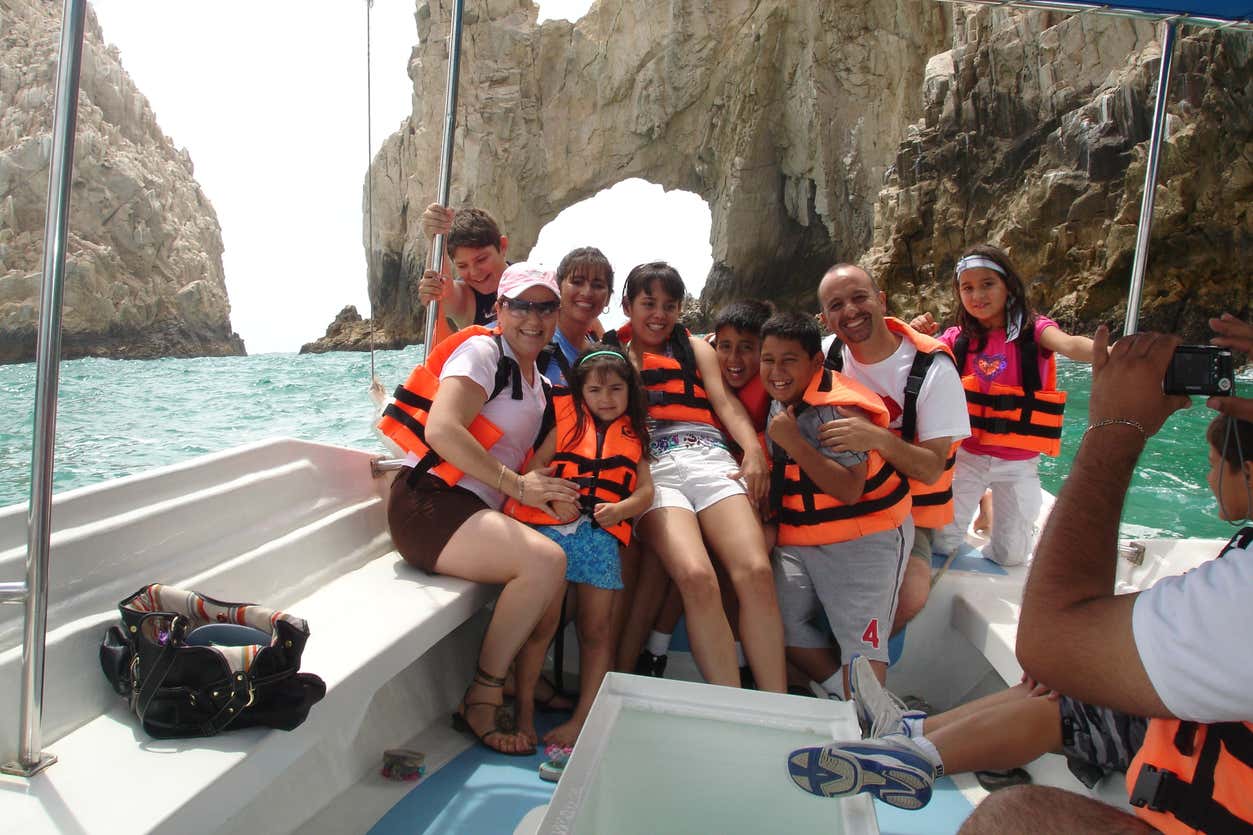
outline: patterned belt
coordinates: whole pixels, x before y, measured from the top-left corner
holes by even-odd
[[[649,449],[650,454],[654,459],[679,449],[700,448],[716,448],[724,450],[729,450],[727,443],[720,437],[713,437],[705,433],[691,432],[679,432],[650,440]]]

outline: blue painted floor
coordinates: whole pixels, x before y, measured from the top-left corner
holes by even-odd
[[[529,810],[549,802],[555,785],[538,779],[537,768],[544,759],[542,752],[529,757],[507,757],[476,744],[412,789],[370,830],[370,835],[478,835],[511,833]],[[930,803],[923,811],[909,812],[874,802],[882,835],[941,835],[955,833],[973,808],[947,777],[937,783]],[[537,716],[540,735],[566,718],[560,714]]]

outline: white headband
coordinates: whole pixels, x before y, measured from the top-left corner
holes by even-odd
[[[1006,270],[999,264],[993,260],[985,256],[975,255],[970,255],[959,260],[955,268],[955,274],[958,276],[965,271],[972,269],[981,268],[989,269],[997,273],[1002,276],[1006,276]]]

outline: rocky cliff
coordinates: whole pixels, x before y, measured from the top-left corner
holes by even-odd
[[[875,206],[875,244],[864,260],[902,310],[931,309],[952,320],[951,271],[963,248],[987,240],[1004,247],[1029,283],[1034,303],[1067,326],[1087,333],[1106,320],[1121,330],[1145,175],[1145,161],[1160,60],[1156,29],[1149,24],[1090,15],[1069,17],[957,8],[951,49],[931,58],[920,96],[924,117],[908,128]],[[1249,33],[1183,30],[1177,43],[1169,97],[1167,141],[1161,158],[1140,328],[1174,331],[1193,341],[1208,339],[1207,318],[1224,310],[1248,315],[1253,251],[1253,82]]]
[[[922,114],[919,91],[928,58],[947,47],[950,11],[932,0],[831,0],[803,4],[787,0],[599,0],[577,24],[555,20],[536,25],[537,9],[529,0],[493,0],[466,8],[451,204],[481,206],[493,212],[510,238],[512,255],[523,257],[544,225],[563,209],[625,178],[636,177],[698,193],[711,207],[714,268],[705,297],[751,294],[795,297],[832,258],[856,258],[871,242],[873,202],[905,126]],[[420,40],[409,66],[415,85],[415,113],[385,145],[372,168],[375,202],[375,240],[368,241],[371,304],[385,328],[396,335],[420,333],[421,312],[414,292],[426,251],[416,222],[436,193],[450,1],[421,0],[417,10]]]
[[[950,268],[963,246],[988,239],[1006,246],[1033,282],[1037,303],[1076,326],[1118,316],[1129,269],[1157,61],[1154,27],[1121,19],[955,6],[930,0],[677,0],[663,5],[641,0],[599,0],[579,22],[537,22],[531,0],[493,0],[466,12],[451,204],[483,206],[499,218],[516,257],[526,255],[542,226],[563,208],[629,176],[700,194],[711,206],[714,265],[701,300],[706,310],[734,297],[758,295],[810,310],[817,276],[835,260],[862,260],[880,276],[899,310],[948,310]],[[1210,33],[1181,40],[1170,146],[1166,153],[1146,296],[1145,325],[1178,327],[1195,339],[1202,318],[1222,308],[1247,310],[1250,272],[1250,84],[1248,35]],[[390,334],[417,340],[422,316],[414,292],[425,255],[417,218],[436,190],[447,52],[448,0],[423,0],[417,5],[420,40],[410,64],[416,111],[374,160],[375,234],[367,243],[371,304]]]
[[[232,332],[222,266],[222,241],[216,214],[194,179],[191,159],[162,133],[148,104],[121,67],[119,51],[105,44],[94,14],[89,9],[83,56],[64,293],[63,355],[131,358],[244,354],[243,341]],[[34,352],[57,53],[60,28],[60,4],[38,0],[0,0],[0,363],[29,361]]]

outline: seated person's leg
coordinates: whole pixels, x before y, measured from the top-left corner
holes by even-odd
[[[692,651],[698,667],[707,682],[727,686],[738,686],[738,677],[730,629],[722,609],[714,571],[703,545],[700,527],[694,512],[677,507],[660,507],[647,512],[637,525],[637,530],[645,544],[655,550],[667,572],[679,589],[682,599]],[[656,609],[645,623],[651,624],[655,619]]]
[[[916,528],[913,545],[900,591],[900,599],[892,626],[892,634],[895,635],[923,609],[929,596],[931,577],[931,555],[933,546],[934,530],[927,528]]]
[[[1052,787],[1032,786],[1018,786],[994,793],[979,804],[959,831],[959,835],[1040,835],[1047,833],[1099,833],[1106,835],[1149,835],[1158,831],[1132,815],[1098,800]]]
[[[678,621],[682,614],[682,598],[677,588],[673,583],[669,583],[667,577],[667,584],[661,609],[648,636],[644,649],[639,655],[633,671],[637,674],[663,677],[668,657],[668,652]]]
[[[907,519],[902,527],[827,546],[791,549],[801,553],[819,599],[827,615],[833,633],[847,660],[854,654],[862,655],[870,662],[880,682],[885,681],[889,654],[888,639],[899,590],[909,557],[906,548],[911,539],[912,521]],[[847,666],[845,666],[845,694],[848,694]]]
[[[544,743],[565,746],[574,744],[590,711],[592,704],[612,661],[614,650],[612,635],[612,611],[618,592],[586,583],[577,583],[576,587],[578,598],[577,628],[580,654],[580,690],[578,703],[570,720],[555,728],[544,736]]]
[[[757,517],[747,497],[740,494],[730,496],[702,509],[698,515],[702,534],[728,575],[739,603],[741,633],[744,649],[758,689],[774,692],[786,692],[783,630],[770,561]],[[718,606],[723,609],[720,596]]]
[[[811,680],[830,685],[829,694],[842,694],[839,657],[833,651],[831,638],[825,627],[822,608],[804,561],[794,547],[782,546],[777,550],[774,565],[776,589],[783,626],[787,659]]]
[[[614,669],[624,672],[633,672],[639,656],[664,600],[669,578],[656,552],[640,539],[633,539],[638,543],[639,563],[633,593],[628,585],[628,598],[623,604],[627,609],[617,651],[617,656]],[[640,526],[636,527],[636,536],[640,535]]]

